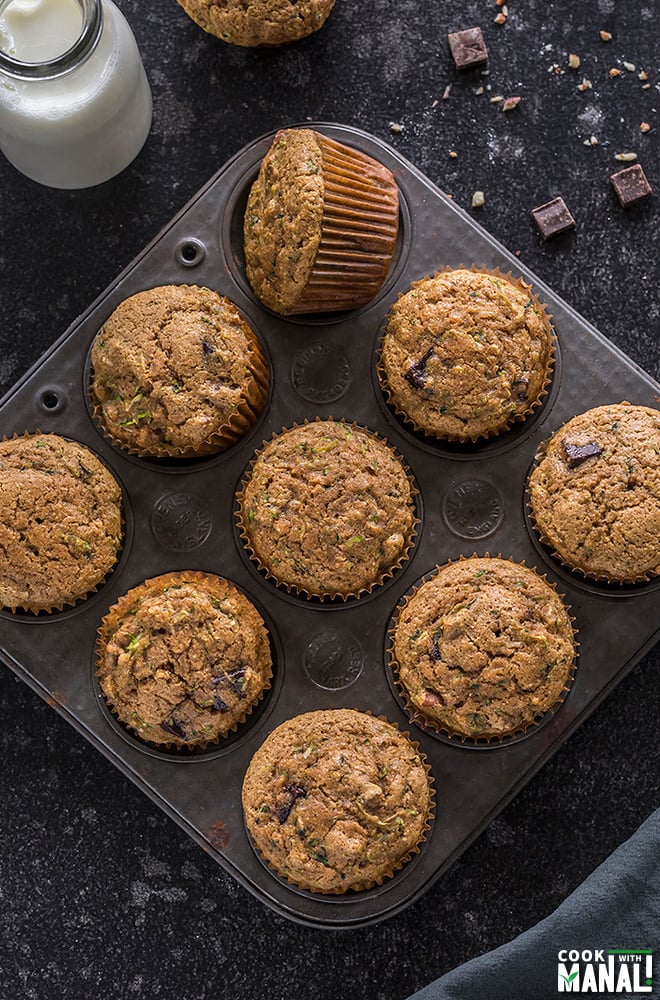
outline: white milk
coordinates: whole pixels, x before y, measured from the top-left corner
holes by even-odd
[[[61,188],[83,188],[109,179],[129,164],[142,147],[150,129],[152,109],[151,94],[135,39],[127,21],[111,0],[100,0],[104,25],[97,45],[79,60],[73,60],[73,68],[50,78],[17,78],[0,62],[0,149],[20,171],[40,183]],[[79,40],[83,23],[83,6],[94,7],[93,0],[19,0],[0,0],[0,51],[24,63],[36,64],[59,58]]]

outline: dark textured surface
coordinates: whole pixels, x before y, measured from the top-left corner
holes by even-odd
[[[150,5],[120,2],[135,29],[154,93],[154,126],[144,150],[128,171],[99,188],[65,193],[39,187],[0,162],[0,385],[6,390],[227,158],[250,139],[277,126],[308,118],[356,125],[390,142],[467,209],[475,189],[484,191],[485,206],[472,214],[565,299],[656,378],[660,377],[657,107],[660,100],[656,44],[660,4],[587,0],[579,5],[510,2],[508,24],[494,25],[495,4],[460,0],[451,11],[415,0],[376,0],[370,5],[339,0],[324,30],[288,49],[258,52],[234,49],[203,34],[172,0]],[[5,722],[0,739],[0,998],[212,998],[359,997],[397,1000],[459,963],[512,937],[548,913],[659,804],[660,654],[652,652],[429,893],[403,914],[379,926],[337,935],[303,929],[272,914],[229,877],[108,763],[7,670],[0,672],[0,699]],[[656,194],[641,207],[625,212],[608,179],[620,165],[613,154],[635,149]],[[454,71],[445,34],[480,23],[490,54],[490,76]],[[528,212],[561,193],[577,222],[575,231],[543,244]],[[504,114],[489,96],[522,96],[515,110]],[[582,56],[579,71],[567,69],[568,52]],[[652,87],[644,91],[636,73],[646,69]],[[612,31],[612,42],[600,42],[600,28]],[[581,92],[576,87],[585,76],[594,86]],[[593,133],[600,144],[583,145]]]

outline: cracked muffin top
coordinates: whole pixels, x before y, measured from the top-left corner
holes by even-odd
[[[138,292],[118,304],[97,335],[91,349],[92,378],[91,389],[96,408],[94,413],[112,441],[142,456],[167,457],[189,457],[222,451],[243,436],[254,424],[267,399],[269,377],[265,359],[255,333],[230,301],[209,288],[169,284]]]
[[[275,871],[297,885],[318,892],[335,894],[366,888],[387,878],[408,859],[423,838],[432,803],[429,774],[416,746],[392,724],[364,713],[345,708],[310,712],[285,721],[272,732],[251,759],[243,784],[242,800],[246,824],[255,847]]]
[[[407,556],[415,524],[413,489],[402,462],[384,441],[363,429],[338,421],[321,420],[286,430],[266,444],[257,456],[240,497],[240,522],[246,542],[261,566],[279,582],[313,596],[350,596],[375,586]]]
[[[203,30],[229,43],[246,47],[282,45],[303,38],[321,28],[332,10],[335,0],[221,0],[177,0],[185,11]]]
[[[636,582],[660,575],[660,411],[649,407],[620,403],[594,408],[572,418],[540,449],[540,459],[530,478],[529,495],[533,518],[542,541],[551,546],[562,561],[587,576],[614,582]]]
[[[110,609],[100,629],[97,656],[97,673],[102,691],[118,718],[148,742],[190,748],[218,740],[242,722],[269,684],[272,673],[272,661],[268,636],[263,620],[251,602],[233,583],[211,574],[191,571],[166,574],[147,581],[127,593]]]
[[[543,393],[551,369],[553,344],[549,318],[527,284],[487,272],[456,268],[416,282],[393,305],[388,318],[379,365],[381,383],[393,406],[421,432],[438,438],[459,441],[473,441],[499,433],[530,412]]]
[[[100,584],[116,563],[122,538],[121,489],[111,473],[91,451],[81,444],[56,435],[37,433],[0,442],[0,601],[3,607],[20,608],[35,612],[59,609],[89,594]]]
[[[391,632],[393,668],[412,712],[434,728],[464,737],[501,737],[523,730],[558,703],[569,680],[575,653],[574,635],[570,615],[554,588],[532,570],[520,564],[494,557],[473,557],[444,565],[415,591],[396,616]]]

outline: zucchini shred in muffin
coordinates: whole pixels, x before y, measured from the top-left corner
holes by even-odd
[[[528,486],[531,521],[540,539],[561,563],[586,577],[611,583],[642,583],[660,575],[660,409],[623,402],[594,408],[573,417],[540,446]]]
[[[86,446],[53,433],[36,433],[0,441],[0,604],[14,611],[21,608],[32,613],[58,611],[93,593],[116,565],[122,540],[122,490],[112,473]]]
[[[97,646],[97,676],[102,693],[115,716],[143,740],[170,748],[204,748],[237,729],[271,685],[272,659],[268,634],[261,615],[243,592],[231,582],[216,575],[194,571],[178,571],[151,578],[122,596],[106,615],[99,630]]]
[[[244,246],[247,277],[258,300],[274,312],[283,315],[356,309],[372,300],[382,286],[394,257],[399,221],[398,187],[390,170],[367,155],[307,128],[279,130],[260,166],[259,173],[250,190],[244,217]]]
[[[447,269],[413,283],[391,306],[376,366],[382,390],[397,414],[418,432],[441,440],[470,443],[497,435],[538,408],[549,384],[554,358],[554,340],[549,316],[527,283],[495,270]]]
[[[417,490],[403,462],[385,441],[366,429],[340,421],[319,419],[281,431],[262,447],[253,460],[236,497],[239,530],[250,558],[277,583],[308,597],[346,599],[372,589],[399,568],[408,557],[417,524],[414,500]]]
[[[430,770],[417,745],[388,721],[351,709],[326,709],[306,713],[285,721],[273,730],[251,759],[243,781],[242,799],[245,821],[253,846],[273,871],[299,887],[314,892],[333,894],[370,888],[389,877],[412,857],[425,837],[433,811],[433,791]]]
[[[189,458],[221,452],[237,442],[252,428],[267,403],[270,376],[267,363],[256,334],[229,299],[206,287],[167,284],[138,292],[123,300],[113,311],[97,335],[91,349],[91,389],[95,419],[113,443],[141,457]]]
[[[417,585],[395,612],[389,630],[389,657],[391,670],[412,721],[462,741],[484,739],[495,741],[522,733],[561,703],[572,679],[576,650],[573,620],[556,589],[529,567],[498,557],[472,556],[441,566]]]

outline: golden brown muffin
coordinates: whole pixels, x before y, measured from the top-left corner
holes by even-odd
[[[574,635],[570,615],[553,587],[528,567],[499,558],[473,557],[444,565],[416,589],[395,617],[391,633],[391,655],[394,671],[414,720],[465,738],[502,737],[521,732],[558,704],[569,682],[575,655]]]
[[[277,46],[296,41],[309,35],[322,27],[332,10],[335,0],[177,0],[185,12],[203,29],[226,42],[245,47]]]
[[[271,683],[272,663],[268,634],[262,618],[248,598],[232,583],[215,575],[191,571],[168,573],[150,580],[127,592],[108,612],[99,631],[97,658],[99,683],[107,701],[119,719],[146,741],[180,747],[204,746],[227,735],[243,721]]]
[[[541,447],[539,461],[530,478],[529,495],[532,516],[541,539],[563,563],[589,577],[615,582],[638,582],[660,575],[660,410],[622,403],[597,407],[572,418]]]
[[[485,271],[460,269],[448,270],[417,282],[392,305],[383,341],[379,366],[380,382],[394,408],[419,431],[438,438],[466,442],[495,435],[526,416],[543,396],[552,366],[553,340],[548,316],[526,283]]]
[[[269,376],[265,359],[254,331],[228,299],[209,289],[185,284],[155,287],[130,296],[118,305],[97,335],[91,349],[92,377],[91,387],[96,417],[113,442],[138,455],[160,457],[191,457],[222,451],[240,439],[254,424],[267,400]]]
[[[414,490],[402,462],[384,441],[364,429],[338,421],[322,420],[289,429],[274,437],[258,454],[239,497],[239,523],[251,557],[278,582],[312,596],[348,597],[372,588],[403,562],[410,548],[415,525]]]
[[[370,157],[309,129],[279,130],[261,166],[250,192],[244,219],[244,239],[247,276],[258,299],[276,313],[285,314],[355,309],[369,302],[382,286],[393,258],[398,228],[398,190],[392,172]]]
[[[122,535],[121,489],[111,473],[91,451],[81,444],[53,434],[36,433],[3,441],[0,445],[0,604],[11,609],[22,608],[32,612],[57,610],[86,596],[96,589],[116,563]]]
[[[316,892],[336,894],[367,888],[382,881],[402,866],[422,841],[433,802],[427,766],[409,738],[388,722],[352,709],[312,711],[285,721],[273,731],[252,758],[243,783],[242,799],[246,825],[256,848],[275,872],[301,887]]]

